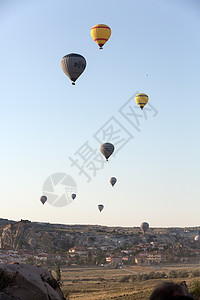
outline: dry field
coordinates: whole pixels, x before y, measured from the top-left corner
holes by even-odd
[[[62,289],[65,294],[69,293],[69,300],[82,299],[94,300],[107,299],[120,299],[127,300],[131,299],[136,300],[148,299],[149,296],[154,287],[161,282],[161,279],[157,279],[138,282],[119,282],[125,276],[139,273],[162,272],[168,273],[172,270],[185,270],[189,271],[196,270],[200,270],[200,264],[194,265],[180,264],[180,265],[146,266],[131,266],[120,269],[113,269],[105,267],[71,268],[61,268],[62,274]],[[190,287],[194,278],[189,277],[187,278],[178,278],[173,281],[179,282],[185,280]],[[199,277],[194,279],[200,279]],[[55,276],[54,271],[53,274]]]

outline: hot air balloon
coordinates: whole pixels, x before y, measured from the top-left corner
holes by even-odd
[[[149,224],[146,222],[142,222],[144,223],[141,223],[140,227],[143,231],[143,233],[147,232],[147,231],[149,228]]]
[[[114,145],[110,143],[105,143],[101,145],[100,148],[101,153],[103,154],[107,161],[108,161],[108,159],[112,154],[114,151]]]
[[[146,94],[142,93],[139,93],[141,94],[137,94],[135,97],[135,100],[138,106],[143,110],[143,108],[148,102],[149,98]]]
[[[103,211],[104,205],[100,204],[99,203],[98,208],[101,213],[102,209]]]
[[[103,45],[107,42],[111,35],[111,28],[104,24],[99,24],[94,26],[93,26],[91,30],[91,35],[94,41],[98,44],[99,48],[99,49],[103,49]]]
[[[47,197],[44,195],[40,197],[40,201],[42,202],[43,206],[47,200]]]
[[[72,53],[64,56],[61,61],[61,66],[64,73],[69,77],[72,82],[72,85],[75,85],[75,82],[85,69],[86,65],[86,61],[84,57],[78,54]]]
[[[194,240],[196,241],[200,241],[200,231],[199,231],[197,236],[195,236]]]
[[[112,186],[114,186],[117,181],[118,180],[114,177],[111,177],[109,180]]]
[[[73,200],[76,198],[76,194],[72,194],[71,196]]]

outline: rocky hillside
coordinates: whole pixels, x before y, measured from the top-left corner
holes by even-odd
[[[138,227],[131,228],[98,226],[92,225],[66,225],[31,222],[27,220],[22,220],[18,222],[12,222],[5,225],[1,226],[0,239],[0,248],[4,249],[23,250],[37,250],[47,252],[66,251],[72,247],[78,245],[99,247],[103,245],[107,245],[115,247],[124,246],[124,245],[129,246],[143,242],[148,242],[146,243],[154,242],[172,245],[177,242],[181,242],[183,244],[188,245],[193,241],[194,236],[198,234],[199,228],[150,228],[148,232],[144,235]]]
[[[45,228],[49,226],[43,226],[38,224],[37,226],[29,221],[25,220],[18,221],[13,224],[9,224],[3,227],[0,239],[2,249],[10,249],[17,250],[21,249],[32,250],[40,250],[49,252],[55,250],[66,250],[73,246],[72,239],[73,241],[73,237],[68,238],[64,232],[60,232],[56,230],[52,230],[51,228]]]

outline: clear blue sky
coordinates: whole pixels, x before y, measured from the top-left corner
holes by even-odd
[[[199,77],[200,45],[199,33],[200,23],[200,4],[198,0],[137,0],[118,1],[114,0],[97,2],[91,1],[41,0],[23,1],[1,0],[0,5],[0,83],[0,115],[1,141],[0,156],[1,210],[0,217],[17,220],[22,219],[70,224],[97,224],[106,225],[137,226],[143,221],[148,221],[151,226],[199,226],[200,192],[199,176],[200,162],[200,141],[199,136],[200,122]],[[69,156],[75,157],[75,153],[87,140],[93,148],[98,149],[99,145],[92,135],[113,115],[134,137],[110,161],[89,183],[83,175],[79,176],[78,168],[70,166]],[[77,185],[77,198],[69,205],[63,208],[57,208],[48,204],[42,206],[39,200],[44,182],[49,175],[62,171],[73,177]],[[137,132],[119,113],[119,109],[135,92],[143,92],[149,95],[149,101],[159,113],[154,117],[149,113],[148,120],[141,120],[141,132]],[[71,85],[70,81],[62,71],[60,65],[61,57],[72,52],[81,54],[87,59],[87,67],[75,86]],[[111,26],[112,36],[101,52],[90,36],[90,28],[99,22]],[[108,181],[111,176],[116,176],[119,180],[113,189]],[[97,208],[98,203],[104,204],[105,208],[100,214]]]

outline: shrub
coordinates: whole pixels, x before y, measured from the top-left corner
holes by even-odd
[[[149,277],[150,279],[154,279],[156,275],[156,273],[152,271],[152,272],[149,273]]]
[[[173,270],[169,272],[169,278],[177,278],[178,276],[176,271],[174,270]]]
[[[200,293],[200,281],[198,280],[194,280],[192,283],[192,288],[191,286],[190,292],[195,299],[199,299]]]
[[[200,275],[200,271],[199,270],[196,270],[192,271],[192,275],[191,273],[192,277],[199,277]]]
[[[127,276],[122,277],[119,282],[129,282],[129,281],[131,277],[131,275],[127,275]]]
[[[156,274],[155,272],[155,277],[154,278],[156,279],[160,279],[168,277],[167,276],[165,272],[158,272]]]
[[[189,277],[189,272],[185,270],[180,270],[182,271],[178,271],[178,277],[184,277],[182,278],[186,277]]]
[[[141,275],[141,279],[142,281],[149,280],[150,279],[149,274],[144,273],[144,274]]]
[[[106,281],[106,279],[102,277],[100,277],[99,276],[98,281],[102,281],[100,282],[105,281]]]
[[[133,282],[137,280],[137,276],[135,275],[131,275],[131,281]]]

